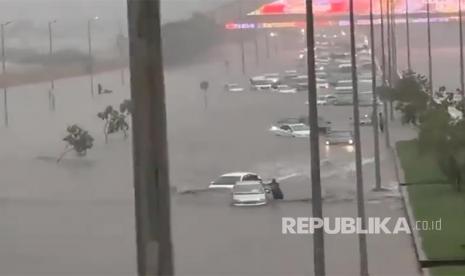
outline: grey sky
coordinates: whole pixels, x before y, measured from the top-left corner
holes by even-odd
[[[117,20],[125,15],[125,0],[0,0],[0,17],[3,21],[8,20],[30,20],[35,22],[46,21],[52,18],[73,22],[97,15],[103,18]],[[193,12],[197,11],[210,10],[224,3],[233,0],[164,0],[162,3],[162,16],[164,22],[187,18]]]

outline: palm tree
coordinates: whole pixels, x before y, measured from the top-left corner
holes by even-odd
[[[357,215],[361,220],[361,227],[366,230],[366,221],[364,201],[363,176],[362,175],[362,158],[360,132],[360,117],[358,97],[358,86],[357,65],[355,45],[355,34],[354,11],[354,0],[350,0],[350,39],[352,71],[353,101],[354,134],[356,175],[357,205]],[[368,263],[366,234],[362,233],[358,233],[359,243],[360,265],[360,271],[361,275],[368,276]]]
[[[314,36],[314,26],[312,0],[306,0],[307,30],[306,34],[307,40],[307,47],[308,51],[307,55],[308,77],[308,98],[309,104],[308,106],[310,130],[318,130],[318,118],[317,97],[315,67]],[[312,200],[312,217],[323,219],[321,182],[320,169],[320,160],[319,137],[318,131],[310,131],[311,162]],[[324,233],[322,228],[317,228],[313,236],[314,266],[314,275],[323,276],[325,275],[325,262],[324,239]]]
[[[168,158],[166,113],[164,83],[160,15],[160,0],[128,0],[128,12],[130,48],[131,98],[134,104],[134,108],[132,116],[133,134],[133,160],[135,199],[137,259],[138,275],[174,275],[172,250],[170,214],[170,192]]]

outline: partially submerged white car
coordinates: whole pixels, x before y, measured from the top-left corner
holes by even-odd
[[[210,189],[232,189],[238,182],[251,181],[257,181],[262,182],[261,178],[258,174],[250,172],[233,172],[231,173],[223,174],[215,180],[210,183],[209,188]]]
[[[244,90],[244,88],[240,87],[238,84],[234,83],[227,83],[226,85],[225,83],[224,90],[227,92],[243,92]]]
[[[281,124],[277,126],[272,126],[270,129],[271,132],[278,136],[292,137],[305,138],[310,136],[310,129],[306,124],[300,123],[296,123],[294,124]]]
[[[272,91],[274,92],[287,94],[291,93],[289,94],[297,93],[297,89],[289,86],[287,85],[277,85],[272,87]]]
[[[263,76],[257,76],[250,79],[251,87],[252,90],[259,91],[270,91],[272,87],[272,83],[270,80]]]
[[[261,181],[244,181],[242,182],[237,182],[233,188],[232,195],[232,204],[235,206],[257,206],[266,205],[268,201],[267,196],[267,189],[265,189]]]

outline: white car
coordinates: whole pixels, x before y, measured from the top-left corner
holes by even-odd
[[[261,178],[258,174],[250,172],[233,172],[231,173],[223,174],[215,180],[210,183],[209,188],[210,189],[231,189],[235,186],[237,182],[252,181],[257,181],[262,182]]]
[[[278,136],[293,137],[303,138],[311,136],[310,135],[310,128],[305,124],[301,123],[298,123],[294,124],[283,124],[276,126],[272,126],[269,130]]]
[[[335,96],[330,94],[330,95],[319,96],[317,99],[317,105],[328,105],[333,103],[336,97]]]
[[[298,76],[298,72],[295,70],[286,70],[285,73],[285,77],[288,78],[294,78],[294,77]]]
[[[264,187],[262,181],[244,181],[242,182],[237,182],[233,188],[232,195],[232,204],[235,206],[257,206],[266,205],[268,201],[267,196],[267,191]]]
[[[267,91],[271,90],[272,84],[270,81],[263,76],[258,76],[250,79],[251,87],[252,90],[261,91]]]
[[[351,131],[332,131],[327,134],[325,143],[327,146],[337,144],[344,144],[353,145],[354,141],[353,139],[353,135]]]
[[[316,80],[316,87],[319,88],[329,89],[329,83],[327,79],[323,78],[321,78],[317,77]]]
[[[264,78],[272,83],[278,83],[280,81],[280,77],[278,73],[268,73],[263,75]]]
[[[237,84],[233,83],[230,83],[226,84],[224,88],[226,90],[224,91],[231,92],[243,92],[244,90],[245,89],[241,87]]]
[[[297,89],[295,88],[293,88],[287,85],[277,85],[272,88],[272,89],[274,92],[287,94],[290,93],[290,94],[297,93]]]

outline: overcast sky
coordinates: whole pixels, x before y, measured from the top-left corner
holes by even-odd
[[[75,21],[81,20],[98,15],[103,18],[116,20],[122,17],[126,13],[125,4],[125,0],[0,0],[0,19],[4,21],[11,20],[30,20],[35,22],[42,21],[46,21],[55,18],[60,20]],[[210,10],[224,3],[232,0],[162,0],[162,18],[164,22],[169,21],[177,20],[189,17],[191,13],[197,11]]]

